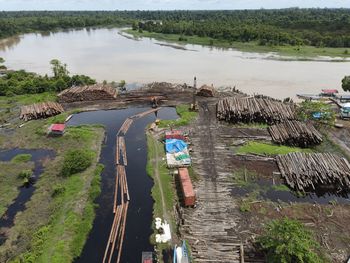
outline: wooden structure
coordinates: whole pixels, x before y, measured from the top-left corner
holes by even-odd
[[[78,86],[67,89],[58,94],[59,100],[60,102],[67,103],[79,101],[83,101],[106,100],[112,100],[116,99],[117,95],[117,90],[113,87],[108,85],[98,84],[94,84],[96,85],[84,86]]]
[[[214,97],[215,91],[214,87],[212,86],[204,85],[202,86],[201,86],[199,90],[198,90],[196,94],[197,96],[210,97]]]
[[[196,201],[196,197],[189,174],[188,169],[186,168],[178,168],[178,170],[179,180],[183,196],[183,203],[185,207],[192,206],[194,206]]]
[[[310,154],[297,152],[299,153],[292,153],[285,155],[280,155],[276,157],[277,163],[282,176],[285,180],[288,186],[297,191],[305,192],[310,189],[315,189],[318,185],[328,186],[326,187],[332,186],[336,188],[341,188],[341,190],[350,190],[350,164],[346,159],[330,153],[316,153]]]
[[[287,120],[288,121],[267,127],[272,139],[275,143],[287,145],[291,146],[306,147],[319,144],[322,142],[322,135],[315,129],[313,125],[304,123],[299,121],[294,121],[296,120],[291,121]]]
[[[116,262],[119,263],[121,258],[121,254],[124,240],[127,215],[130,198],[128,186],[126,173],[127,159],[125,139],[124,137],[134,120],[141,118],[151,113],[158,111],[161,108],[156,108],[158,109],[153,109],[134,115],[126,119],[117,133],[116,142],[116,150],[115,157],[116,171],[115,184],[114,201],[113,208],[114,218],[104,254],[103,263],[107,262],[110,263],[112,260],[115,250],[117,250]]]
[[[217,104],[217,119],[233,123],[237,123],[241,122],[245,123],[256,122],[262,123],[273,124],[281,122],[288,120],[292,120],[296,119],[294,105],[289,103],[283,103],[279,101],[273,100],[266,98],[260,98],[250,97],[242,98],[234,97],[231,97],[220,100]]]
[[[38,103],[21,107],[20,115],[20,119],[22,119],[25,121],[33,120],[34,119],[47,118],[61,113],[65,111],[64,110],[62,106],[58,103],[54,102],[45,102],[41,103]]]

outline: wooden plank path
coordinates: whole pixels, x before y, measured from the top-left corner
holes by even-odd
[[[144,117],[149,114],[159,111],[162,108],[156,108],[132,116],[126,119],[117,133],[116,140],[116,144],[115,163],[116,167],[115,186],[113,210],[114,218],[111,228],[104,255],[102,262],[105,263],[111,263],[115,250],[117,250],[116,261],[118,263],[120,262],[127,220],[127,215],[130,198],[125,167],[127,166],[127,157],[125,140],[125,136],[133,121]]]

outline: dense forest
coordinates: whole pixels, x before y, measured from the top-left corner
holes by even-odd
[[[320,47],[350,47],[350,9],[303,9],[293,8],[278,10],[264,10],[202,11],[51,11],[15,12],[0,12],[0,38],[26,32],[85,27],[133,24],[134,29],[167,34],[177,34],[185,36],[206,36],[216,39],[220,39],[232,42],[236,41],[243,42],[255,41],[262,45],[308,45]]]

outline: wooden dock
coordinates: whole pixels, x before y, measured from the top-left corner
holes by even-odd
[[[124,238],[127,219],[127,215],[130,198],[127,180],[126,169],[127,163],[127,156],[125,140],[125,136],[133,121],[144,117],[149,114],[153,113],[160,110],[160,108],[156,108],[137,114],[126,119],[117,133],[116,140],[116,144],[115,163],[116,167],[115,186],[113,210],[114,215],[114,219],[112,224],[102,263],[111,262],[115,251],[117,251],[116,262],[120,262]]]

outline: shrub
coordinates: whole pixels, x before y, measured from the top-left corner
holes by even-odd
[[[22,171],[18,174],[18,178],[25,180],[28,180],[32,175],[32,171],[28,170],[24,170]]]
[[[64,157],[64,161],[63,166],[61,171],[61,175],[65,177],[81,172],[85,170],[91,165],[94,154],[92,151],[84,150],[79,150],[71,150],[66,153]]]
[[[314,239],[309,231],[299,222],[295,220],[285,218],[280,220],[275,220],[266,225],[265,232],[258,240],[258,241],[262,248],[266,252],[267,258],[267,262],[275,263],[303,262],[308,263],[313,263],[324,262],[316,253],[315,250],[319,248],[319,244]]]
[[[53,190],[52,197],[55,197],[64,193],[66,189],[65,186],[64,186],[60,184],[56,184],[55,186],[54,184]]]

